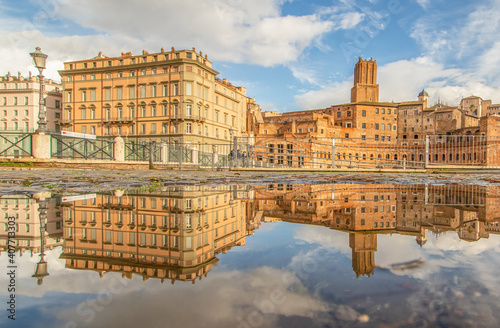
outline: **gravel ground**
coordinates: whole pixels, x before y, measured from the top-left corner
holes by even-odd
[[[100,192],[121,189],[147,188],[174,185],[201,185],[249,184],[253,185],[277,183],[292,184],[313,184],[341,182],[346,183],[367,183],[422,184],[458,184],[481,185],[485,186],[500,185],[500,171],[490,171],[452,172],[429,174],[355,173],[323,173],[271,172],[195,171],[153,170],[121,171],[117,170],[85,170],[44,169],[40,170],[0,170],[0,195],[21,193],[28,194],[46,191],[71,193],[94,192]]]

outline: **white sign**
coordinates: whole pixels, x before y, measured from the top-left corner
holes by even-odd
[[[61,200],[63,202],[70,202],[79,200],[92,199],[96,198],[96,194],[88,194],[84,195],[72,196],[62,197]]]
[[[96,139],[96,135],[80,133],[68,131],[61,131],[61,135],[64,136],[78,138],[91,139],[95,140]]]

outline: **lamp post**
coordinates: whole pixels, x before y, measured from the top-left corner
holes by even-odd
[[[35,132],[39,134],[44,134],[48,132],[47,127],[46,117],[44,108],[43,87],[43,81],[44,77],[42,73],[46,66],[46,60],[48,56],[41,52],[41,47],[36,47],[36,51],[29,54],[33,59],[34,65],[39,71],[39,103],[38,128]]]
[[[229,155],[230,153],[229,164],[228,162],[229,166],[230,169],[233,165],[235,156],[236,156],[236,151],[234,151],[233,146],[233,137],[234,131],[232,127],[229,129],[230,137],[230,150]]]

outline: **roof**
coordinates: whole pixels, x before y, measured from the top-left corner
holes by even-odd
[[[429,94],[424,90],[426,89],[424,89],[420,92],[419,97],[424,96],[429,97]]]
[[[348,103],[333,105],[328,108],[331,108],[341,106],[346,106],[350,105],[352,106],[357,105],[361,105],[385,107],[395,107],[399,104],[398,103],[390,102],[372,102],[367,101],[363,102],[356,102]]]
[[[412,105],[420,105],[425,103],[422,101],[410,101],[408,102],[402,102],[396,105],[399,105],[397,106]]]

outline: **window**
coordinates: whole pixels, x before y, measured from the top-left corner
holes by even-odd
[[[366,129],[366,123],[362,123],[362,129]]]
[[[362,110],[362,117],[366,117],[366,110]]]
[[[146,132],[146,124],[141,124],[141,129],[140,133],[143,134],[147,133]]]
[[[379,114],[379,108],[376,108],[375,113],[375,114]]]
[[[145,85],[141,85],[140,88],[140,97],[142,98],[146,98],[146,87]]]
[[[191,134],[192,132],[192,124],[190,123],[186,123],[186,134]]]
[[[163,96],[166,97],[164,96],[168,96],[168,84],[164,84],[162,88],[163,92]]]
[[[86,98],[86,90],[83,90],[82,93],[82,100],[84,103],[87,99]]]
[[[156,85],[152,85],[151,88],[151,97],[156,97]]]
[[[111,100],[111,90],[110,88],[106,88],[105,91],[105,100]]]
[[[28,97],[25,97],[25,100],[24,105],[28,105]],[[56,108],[58,108],[57,105]]]
[[[187,106],[186,104],[186,117],[191,117],[192,115],[192,105],[188,104]]]
[[[122,100],[123,98],[123,91],[122,87],[118,87],[117,90],[117,98],[118,100]]]
[[[379,130],[379,124],[377,124],[379,123],[375,124],[375,130]]]
[[[173,86],[173,95],[175,96],[179,95],[179,87],[178,83],[174,83]]]
[[[190,96],[191,94],[192,96],[192,84],[190,83],[186,83],[186,95]]]
[[[129,99],[134,99],[135,97],[135,86],[130,86],[129,89]]]
[[[156,123],[152,123],[151,126],[151,134],[156,134]]]

